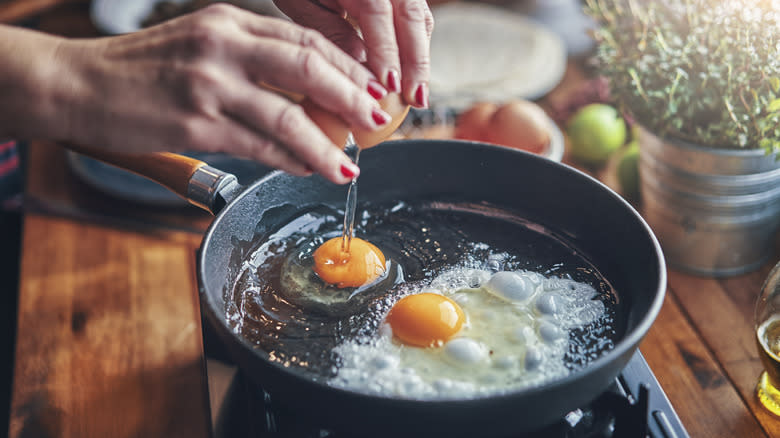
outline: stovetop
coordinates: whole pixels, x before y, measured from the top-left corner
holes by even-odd
[[[557,422],[537,432],[522,435],[527,438],[553,438],[557,437],[574,438],[685,438],[689,436],[657,380],[638,350],[624,369],[607,390],[589,404],[570,412]],[[214,359],[209,359],[207,364],[214,438],[288,438],[352,438],[319,427],[306,421],[300,414],[287,411],[276,403],[267,393],[244,377],[236,368]]]

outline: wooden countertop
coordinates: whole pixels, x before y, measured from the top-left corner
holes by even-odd
[[[196,210],[159,212],[128,205],[90,189],[69,172],[62,149],[39,141],[30,147],[21,268],[18,327],[10,431],[10,437],[210,437],[207,384],[195,278],[194,253],[211,218]],[[755,347],[752,316],[756,296],[772,265],[779,259],[777,255],[765,266],[750,274],[721,279],[693,276],[669,270],[668,292],[661,312],[640,348],[691,437],[780,437],[780,420],[759,406],[753,390],[762,368]],[[71,35],[89,35],[85,7],[69,5],[54,16],[44,16],[41,22],[45,29]]]

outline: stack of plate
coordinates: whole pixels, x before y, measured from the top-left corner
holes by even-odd
[[[559,83],[566,69],[567,55],[565,44],[559,36],[537,22],[525,16],[503,8],[475,3],[453,2],[434,7],[435,28],[431,43],[431,78],[430,85],[432,105],[442,105],[457,109],[462,109],[477,101],[490,101],[501,102],[512,98],[537,99],[543,96]]]

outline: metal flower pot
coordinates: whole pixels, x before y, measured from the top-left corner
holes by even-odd
[[[640,151],[639,168],[643,215],[659,239],[669,266],[692,273],[723,277],[748,272],[760,266],[774,252],[776,232],[780,226],[780,162],[776,154],[767,154],[763,149],[733,150],[707,148],[677,140],[661,139],[642,129],[640,136]]]

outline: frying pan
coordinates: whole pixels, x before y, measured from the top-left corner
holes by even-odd
[[[582,253],[613,286],[617,294],[618,337],[613,349],[566,377],[537,386],[500,395],[460,400],[414,400],[368,395],[319,383],[292,369],[270,360],[267,353],[258,349],[232,331],[225,318],[225,297],[254,245],[285,224],[291,215],[280,214],[317,205],[343,206],[346,190],[317,176],[302,178],[276,171],[246,187],[239,185],[234,177],[197,161],[172,154],[157,154],[153,161],[147,156],[95,156],[158,181],[217,216],[204,236],[197,258],[200,300],[204,323],[213,330],[234,362],[253,380],[267,390],[278,402],[336,431],[357,436],[483,436],[488,433],[498,436],[517,436],[556,421],[566,413],[589,402],[604,391],[629,361],[660,310],[666,286],[665,265],[661,249],[651,230],[638,213],[618,195],[593,178],[569,166],[522,151],[473,142],[441,140],[401,140],[383,143],[361,153],[360,201],[382,202],[442,199],[477,206],[489,206],[545,226]]]

